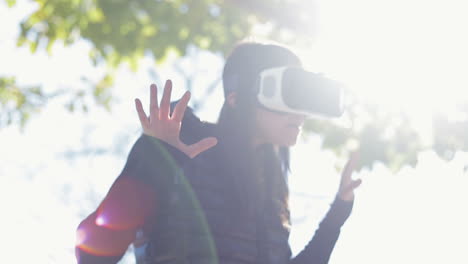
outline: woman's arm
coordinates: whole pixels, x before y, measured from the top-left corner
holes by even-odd
[[[113,184],[105,197],[96,210],[80,223],[77,232],[77,239],[76,252],[78,263],[117,263],[135,238],[136,231],[142,228],[148,229],[146,223],[156,212],[158,200],[158,190],[163,182],[161,177],[174,173],[187,157],[175,148],[149,136],[142,135],[137,141],[130,152],[127,162],[122,172]]]
[[[157,212],[158,204],[158,196],[165,191],[164,185],[171,176],[176,174],[180,169],[190,158],[178,149],[160,140],[143,134],[136,142],[131,150],[124,168],[97,209],[80,223],[77,232],[76,256],[79,263],[118,263],[130,244],[134,241],[137,230],[141,229],[150,230],[151,226],[147,224],[147,220],[153,218]]]
[[[216,145],[217,141],[214,137],[205,138],[191,145],[184,144],[179,138],[181,125],[191,94],[186,92],[171,112],[170,100],[172,87],[171,81],[166,81],[160,107],[158,103],[156,85],[150,85],[150,116],[145,115],[140,99],[135,100],[137,111],[144,133],[133,146],[123,170],[96,211],[79,224],[77,236],[77,258],[79,263],[116,263],[122,256],[130,244],[135,239],[136,231],[144,226],[147,219],[155,214],[158,206],[158,197],[164,190],[164,180],[173,175],[177,174],[185,161]]]
[[[135,236],[135,229],[123,230],[115,230],[96,224],[97,213],[94,212],[79,224],[77,232],[77,238],[78,242],[75,248],[75,252],[77,260],[77,263],[82,264],[86,263],[105,264],[116,264],[122,257]]]
[[[327,214],[320,224],[312,239],[298,255],[289,262],[292,264],[324,264],[328,263],[330,257],[340,233],[341,227],[350,215],[353,205],[353,201],[345,201],[337,197],[331,206]]]
[[[341,228],[351,213],[354,202],[354,191],[361,183],[361,179],[353,180],[351,177],[359,158],[357,153],[353,153],[350,158],[343,171],[337,196],[326,216],[320,224],[313,238],[301,252],[296,257],[291,260],[291,264],[304,264],[308,263],[319,264],[326,264],[328,262],[340,233]]]

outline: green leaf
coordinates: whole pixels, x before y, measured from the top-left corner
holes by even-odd
[[[6,0],[8,7],[10,7],[10,8],[14,6],[16,4],[16,0]]]

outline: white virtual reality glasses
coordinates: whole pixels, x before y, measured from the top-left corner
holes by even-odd
[[[269,110],[281,112],[297,114],[309,116],[338,117],[342,115],[344,111],[344,90],[340,84],[319,74],[308,72],[298,67],[280,67],[267,69],[261,72],[257,81],[257,87],[258,89],[257,98],[260,104]]]

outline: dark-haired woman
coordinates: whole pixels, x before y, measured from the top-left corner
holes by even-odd
[[[176,103],[171,104],[171,81],[166,82],[160,105],[157,96],[157,87],[151,84],[149,117],[144,111],[140,101],[136,99],[136,108],[144,132],[134,145],[124,168],[95,212],[82,221],[78,228],[77,257],[79,263],[117,263],[133,241],[143,257],[139,263],[220,263],[227,264],[256,263],[275,264],[298,263],[327,263],[343,225],[351,211],[354,197],[353,191],[361,182],[351,180],[353,160],[345,167],[337,196],[312,239],[298,255],[292,258],[289,243],[290,219],[288,203],[288,189],[286,176],[289,168],[289,147],[295,143],[306,116],[272,111],[258,104],[254,86],[260,72],[266,69],[284,66],[302,66],[299,58],[288,49],[278,45],[254,43],[245,43],[237,46],[226,60],[223,73],[223,81],[225,100],[217,124],[201,122],[187,106],[190,96],[188,92]]]

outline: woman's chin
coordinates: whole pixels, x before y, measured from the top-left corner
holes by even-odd
[[[290,147],[294,146],[297,143],[298,135],[297,133],[296,135],[285,138],[282,139],[279,143],[278,145],[282,147]]]

